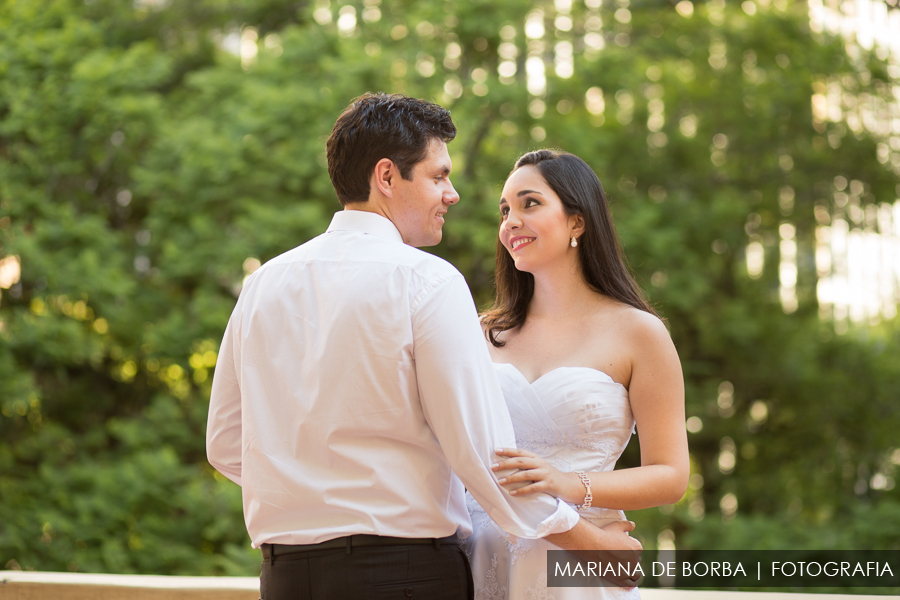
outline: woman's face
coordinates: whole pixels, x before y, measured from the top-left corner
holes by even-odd
[[[517,269],[532,273],[545,267],[555,265],[562,261],[569,261],[578,256],[577,249],[570,246],[571,236],[581,236],[583,228],[579,227],[581,219],[566,214],[561,201],[535,166],[523,166],[513,172],[506,181],[501,195],[500,208],[502,219],[499,232],[500,241],[513,258]]]

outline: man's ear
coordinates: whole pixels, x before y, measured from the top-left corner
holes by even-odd
[[[383,195],[390,198],[393,194],[393,184],[396,177],[399,177],[399,174],[394,163],[389,158],[382,158],[375,166],[372,177],[372,185]]]

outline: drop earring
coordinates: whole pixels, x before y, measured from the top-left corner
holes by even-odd
[[[572,236],[570,244],[570,246],[574,248],[577,247],[578,243],[576,237],[574,236]]]

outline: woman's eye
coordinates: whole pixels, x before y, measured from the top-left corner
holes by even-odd
[[[537,205],[539,204],[536,200],[529,198],[525,200],[525,208],[529,207],[533,205]]]
[[[509,212],[509,208],[507,207],[502,207],[500,210],[500,214],[505,217],[508,213]]]

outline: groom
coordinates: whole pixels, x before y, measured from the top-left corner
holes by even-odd
[[[473,597],[471,573],[456,536],[472,531],[463,495],[466,487],[497,524],[511,534],[526,538],[544,537],[561,548],[640,548],[626,533],[634,524],[619,523],[600,529],[586,523],[566,504],[544,494],[515,498],[499,487],[490,469],[496,448],[516,446],[510,418],[491,364],[470,292],[462,275],[447,262],[415,248],[439,243],[445,214],[460,199],[450,181],[451,163],[446,146],[457,134],[448,111],[435,104],[398,95],[366,94],[354,100],[338,119],[327,143],[328,172],[344,210],[336,213],[326,233],[267,262],[246,281],[223,337],[213,383],[207,431],[207,453],[212,466],[242,487],[245,522],[254,547],[262,548],[261,595],[264,600],[291,598],[420,597],[455,600]]]

